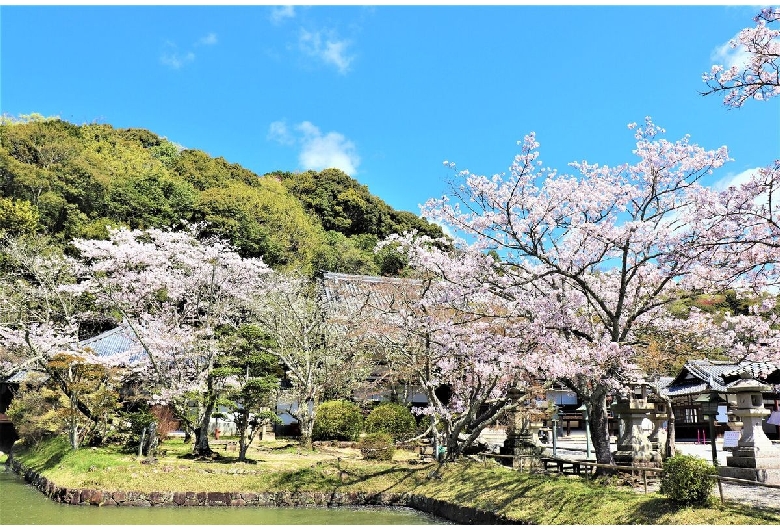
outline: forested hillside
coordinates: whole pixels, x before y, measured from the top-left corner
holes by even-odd
[[[107,124],[75,124],[34,115],[18,119],[4,118],[0,126],[0,231],[46,233],[63,244],[74,238],[107,238],[106,226],[124,225],[131,228],[178,227],[184,222],[204,222],[203,236],[217,235],[230,240],[244,257],[262,256],[267,264],[279,268],[298,268],[311,272],[321,269],[342,272],[368,274],[396,274],[401,263],[389,252],[373,255],[376,242],[389,234],[414,229],[432,236],[442,236],[441,228],[411,213],[394,210],[357,181],[337,169],[296,173],[279,171],[262,176],[196,149],[185,149],[145,129],[117,129]]]

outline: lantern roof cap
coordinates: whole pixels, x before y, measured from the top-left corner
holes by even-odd
[[[749,392],[753,391],[758,392],[767,392],[771,390],[770,386],[753,378],[748,378],[744,379],[739,379],[728,384],[727,386],[729,393]]]

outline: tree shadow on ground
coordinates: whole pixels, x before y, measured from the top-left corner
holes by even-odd
[[[653,497],[641,503],[629,513],[633,524],[670,524],[664,522],[663,518],[685,510],[695,509],[696,507],[678,503],[669,499],[660,497]],[[718,519],[728,517],[738,517],[747,513],[751,516],[762,520],[766,524],[780,525],[780,514],[775,510],[751,507],[744,504],[729,501],[721,504],[719,500],[711,499],[705,507],[718,510],[711,524],[720,524]]]

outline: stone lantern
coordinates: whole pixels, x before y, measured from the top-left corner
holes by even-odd
[[[749,374],[741,374],[741,378],[728,386],[729,392],[736,395],[736,409],[733,414],[742,420],[742,434],[736,447],[731,450],[732,456],[727,458],[727,465],[718,469],[721,476],[739,478],[772,484],[780,484],[780,452],[767,437],[763,430],[762,422],[771,412],[764,407],[763,393],[771,390],[769,386],[751,378]]]
[[[530,429],[530,418],[527,410],[524,410],[519,402],[526,394],[525,390],[516,387],[512,387],[507,392],[507,396],[518,408],[509,413],[509,424],[507,427],[507,436],[501,449],[500,453],[504,455],[518,456],[533,453],[537,446],[535,438]]]
[[[667,439],[667,432],[663,425],[668,421],[669,413],[666,403],[659,398],[650,396],[649,400],[652,404],[654,408],[648,415],[653,424],[653,428],[648,437],[652,445],[652,450],[662,455]]]
[[[626,398],[619,399],[611,408],[618,417],[621,425],[621,430],[617,444],[617,451],[613,453],[616,464],[637,465],[651,465],[660,461],[660,454],[654,451],[650,440],[643,427],[643,422],[648,419],[650,414],[656,412],[655,404],[648,401],[648,383],[641,379],[635,385],[630,395]]]

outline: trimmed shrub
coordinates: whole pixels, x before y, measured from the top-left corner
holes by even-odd
[[[401,404],[391,403],[386,403],[378,406],[371,411],[368,415],[365,422],[365,428],[367,433],[387,433],[396,441],[407,439],[414,435],[416,428],[415,418],[407,408]]]
[[[356,441],[361,433],[363,420],[359,407],[354,403],[342,400],[324,402],[318,406],[312,432],[312,439],[316,441],[328,440],[349,441]]]
[[[59,391],[50,389],[45,386],[36,386],[23,383],[11,402],[6,412],[11,420],[18,435],[24,443],[37,444],[47,437],[64,433],[68,431],[67,415],[68,407],[67,398]]]
[[[717,469],[712,464],[705,460],[691,455],[676,455],[665,462],[663,466],[663,474],[660,485],[660,493],[679,503],[689,505],[703,505],[708,501],[715,479],[708,476],[717,474]]]
[[[391,461],[395,452],[395,447],[391,435],[383,432],[378,432],[367,434],[360,443],[360,447],[361,453],[364,459],[386,461]]]

